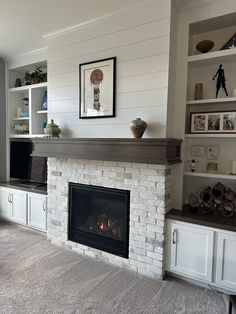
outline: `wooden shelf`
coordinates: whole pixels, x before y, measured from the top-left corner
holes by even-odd
[[[199,177],[216,178],[221,179],[236,180],[236,175],[232,175],[228,173],[216,173],[214,174],[202,172],[184,172],[184,176],[190,176]]]
[[[185,103],[187,103],[187,105],[208,104],[226,103],[231,102],[236,102],[236,97],[223,97],[225,98],[210,99],[194,100],[189,100]]]
[[[34,149],[31,156],[69,158],[112,161],[145,163],[165,165],[179,163],[181,162],[180,156],[181,140],[177,139],[163,138],[138,139],[128,138],[46,138],[42,139],[34,139],[33,141]]]
[[[222,63],[227,62],[236,61],[236,49],[232,48],[233,49],[228,49],[217,51],[207,53],[203,54],[199,54],[191,56],[188,57],[188,61],[189,65],[194,66],[203,66],[218,63]]]

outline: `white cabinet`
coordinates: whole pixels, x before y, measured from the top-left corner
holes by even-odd
[[[11,217],[11,211],[10,194],[10,189],[0,187],[0,216],[3,218],[10,219]]]
[[[15,222],[26,224],[27,222],[27,212],[26,214],[27,197],[26,192],[8,188],[0,187],[0,216],[3,218],[9,219]]]
[[[28,223],[27,222],[27,215],[26,211],[27,203],[27,194],[25,191],[15,190],[11,190],[10,196],[11,210],[11,217],[12,221],[24,224]]]
[[[217,249],[216,272],[216,283],[223,287],[236,291],[236,235],[235,235],[231,233],[220,232],[218,233],[217,242]]]
[[[173,223],[171,227],[172,238],[171,243],[171,269],[172,271],[206,281],[211,281],[212,277],[212,268],[213,246],[213,231],[209,231],[205,229],[198,227],[191,226],[179,223]]]
[[[0,217],[14,222],[24,224],[24,225],[44,231],[46,231],[47,205],[47,199],[46,195],[45,195],[23,191],[17,189],[2,187],[0,187]]]
[[[46,217],[47,203],[46,196],[34,193],[28,193],[28,225],[31,227],[37,228],[42,230],[46,230]]]
[[[184,277],[197,280],[203,283],[210,284],[216,288],[230,292],[236,293],[236,232],[227,231],[180,221],[168,219],[167,222],[166,247],[166,270],[174,274],[180,275]]]

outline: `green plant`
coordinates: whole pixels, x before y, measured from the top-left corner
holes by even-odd
[[[42,72],[44,71],[40,68],[42,67],[36,67],[35,70],[30,73],[27,70],[24,77],[25,83],[26,85],[39,83],[48,81],[47,80],[47,72]]]

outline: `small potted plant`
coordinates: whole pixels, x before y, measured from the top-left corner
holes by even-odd
[[[26,70],[24,77],[25,85],[31,85],[31,74],[27,71]]]
[[[41,68],[42,67],[36,67],[36,68],[31,74],[31,84],[36,84],[41,82],[43,80],[41,80],[43,72]]]

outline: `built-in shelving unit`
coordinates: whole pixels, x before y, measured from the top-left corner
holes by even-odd
[[[43,101],[45,94],[47,91],[47,82],[43,82],[35,84],[29,85],[25,85],[18,87],[14,87],[16,79],[20,79],[23,85],[24,83],[24,75],[26,71],[30,72],[34,71],[37,67],[41,67],[44,72],[48,71],[47,70],[47,65],[46,61],[38,63],[29,65],[14,69],[9,69],[9,78],[8,101],[8,131],[9,137],[17,137],[21,138],[30,137],[42,136],[44,127],[47,122],[47,111],[42,106]],[[28,105],[23,100],[23,98],[28,98]]]
[[[227,185],[228,183],[236,192],[236,175],[230,175],[232,160],[236,160],[236,99],[235,95],[236,83],[236,48],[221,50],[226,41],[235,33],[236,26],[236,13],[234,17],[222,16],[209,20],[200,21],[189,25],[189,39],[188,56],[186,60],[187,66],[187,92],[185,126],[185,148],[183,180],[183,204],[188,200],[188,196],[192,193],[198,194],[205,187],[221,182]],[[235,112],[235,120],[231,121],[234,129],[224,133],[215,131],[215,133],[191,133],[191,114],[194,113],[225,112],[223,111]],[[216,86],[217,78],[213,79],[218,69],[221,63],[225,72],[226,80],[226,86],[229,96],[226,96],[224,90],[221,88],[216,99]],[[211,52],[201,53],[196,49],[196,44],[205,39],[209,39],[214,41],[214,47]],[[203,99],[195,100],[195,87],[196,83],[203,83]],[[216,146],[220,149],[217,159],[211,159],[207,153],[210,146]],[[207,173],[207,164],[212,162],[217,164],[218,170],[214,173]],[[192,154],[192,146],[201,147],[202,153],[198,156]],[[191,172],[191,159],[197,160],[196,171]],[[232,21],[235,21],[233,26]]]

